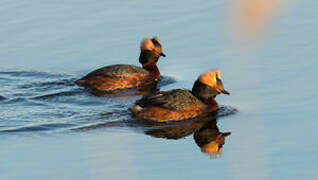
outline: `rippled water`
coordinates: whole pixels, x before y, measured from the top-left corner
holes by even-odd
[[[75,129],[89,129],[90,126],[95,126],[110,121],[119,122],[123,122],[131,119],[128,109],[134,101],[140,97],[127,94],[107,94],[98,96],[83,88],[76,86],[74,82],[79,78],[73,75],[48,73],[42,72],[30,72],[26,71],[12,72],[0,72],[0,78],[1,84],[4,84],[1,101],[2,110],[1,119],[0,134],[5,134],[21,132],[30,133],[35,133],[39,131],[46,133],[53,131],[57,131],[62,132]],[[158,84],[158,88],[176,82],[173,78],[164,76]]]
[[[283,1],[273,12],[265,8],[273,7],[266,3],[257,5],[258,11],[247,10],[249,3],[258,1],[240,0],[238,4],[233,1],[160,1],[156,2],[136,1],[72,1],[62,2],[55,0],[45,3],[41,1],[23,1],[11,0],[1,2],[0,13],[0,167],[1,179],[199,179],[204,178],[219,179],[315,179],[318,175],[316,169],[318,160],[317,149],[317,84],[315,79],[318,75],[316,70],[318,53],[315,49],[318,45],[317,2],[313,0],[299,2],[293,1]],[[158,34],[167,57],[159,59],[159,68],[164,77],[159,89],[185,88],[190,89],[198,75],[209,69],[220,68],[225,88],[231,92],[230,96],[217,96],[217,100],[222,107],[218,114],[205,119],[194,120],[178,123],[159,124],[133,119],[127,110],[139,96],[95,96],[88,91],[75,85],[74,80],[97,68],[107,65],[121,63],[137,65],[140,39]],[[222,154],[208,155],[199,145],[203,140],[197,138],[206,132],[210,134],[232,132],[225,139]],[[240,30],[251,30],[246,33],[239,34],[232,23],[242,19]],[[236,17],[235,5],[241,15]]]

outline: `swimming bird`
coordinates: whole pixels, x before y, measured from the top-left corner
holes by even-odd
[[[156,36],[151,39],[147,38],[143,40],[140,45],[140,51],[139,61],[142,65],[142,68],[133,65],[119,64],[107,66],[101,68],[93,71],[75,82],[77,85],[89,88],[93,90],[104,91],[110,91],[124,89],[131,89],[143,87],[158,81],[160,77],[160,72],[156,64],[160,56],[167,57],[162,51],[162,47],[160,41]]]
[[[175,89],[167,91],[161,91],[145,96],[141,99],[136,101],[131,110],[133,115],[139,118],[162,122],[167,121],[174,121],[194,118],[203,114],[207,112],[213,112],[218,110],[219,108],[218,104],[215,99],[216,96],[221,93],[228,95],[231,94],[223,88],[223,84],[221,80],[220,70],[211,70],[203,74],[198,77],[193,86],[192,91],[184,89]]]

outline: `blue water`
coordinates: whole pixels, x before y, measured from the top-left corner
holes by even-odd
[[[252,42],[233,37],[234,30],[231,26],[232,1],[173,1],[147,2],[143,0],[137,1],[71,1],[65,2],[54,0],[49,2],[35,1],[29,2],[11,0],[0,2],[0,140],[0,169],[1,179],[179,179],[211,178],[216,179],[314,179],[318,176],[316,169],[318,160],[317,149],[317,95],[316,71],[318,52],[315,48],[318,44],[317,2],[313,0],[299,2],[291,1],[284,3],[266,25],[264,32]],[[217,96],[217,101],[223,106],[217,117],[217,126],[220,132],[231,132],[230,136],[226,137],[222,155],[215,158],[201,152],[194,139],[192,134],[204,125],[193,121],[182,124],[153,124],[132,118],[128,109],[139,96],[114,97],[110,96],[95,96],[86,90],[74,85],[74,80],[97,68],[111,64],[122,63],[138,65],[140,39],[158,35],[168,57],[159,59],[159,68],[164,77],[159,89],[164,90],[175,88],[191,88],[198,75],[209,69],[221,68],[224,86],[232,94],[228,96]],[[175,132],[181,137],[173,138],[164,137],[160,128],[166,128],[171,132]],[[150,134],[159,129],[160,134]],[[184,128],[193,123],[193,128]]]

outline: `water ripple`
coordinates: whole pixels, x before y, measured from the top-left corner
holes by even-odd
[[[46,78],[58,78],[67,76],[69,75],[61,74],[57,74],[44,72],[34,71],[2,71],[1,70],[0,75],[8,75],[14,77],[29,77]]]
[[[76,89],[78,90],[65,91],[54,93],[47,94],[33,97],[30,99],[38,100],[49,99],[56,98],[64,96],[71,96],[79,94],[82,94],[83,92],[82,90]]]
[[[121,94],[120,96],[108,94],[101,96],[92,95],[90,91],[76,86],[74,82],[77,78],[71,75],[63,74],[32,71],[2,71],[0,74],[0,79],[3,86],[0,98],[2,109],[4,113],[1,118],[0,134],[27,132],[31,133],[38,132],[53,132],[83,131],[110,128],[122,127],[131,128],[135,130],[155,127],[172,126],[176,124],[174,122],[168,123],[159,123],[143,120],[133,118],[130,113],[129,108],[140,96],[126,96]],[[226,106],[221,106],[217,116],[222,117],[234,114],[237,110],[234,108]],[[173,77],[163,76],[158,85],[159,88],[176,82]],[[178,122],[179,124],[188,122]]]
[[[50,90],[60,88],[71,87],[75,85],[74,81],[77,80],[74,78],[70,78],[72,79],[65,79],[50,81],[38,82],[26,83],[19,85],[18,84],[18,88],[25,89],[32,89],[40,91]]]
[[[0,101],[2,101],[6,100],[6,98],[2,96],[0,96]]]
[[[28,132],[32,132],[47,131],[51,131],[64,128],[68,128],[74,126],[73,124],[65,123],[54,123],[50,124],[43,124],[31,126],[26,126],[22,127],[12,128],[4,130],[0,130],[0,134],[3,133],[9,133]]]
[[[233,115],[237,113],[238,111],[239,110],[231,106],[220,106],[220,109],[218,111],[217,117],[223,117]]]
[[[20,97],[16,98],[10,99],[4,102],[7,104],[9,104],[18,103],[24,102],[28,99],[25,98]]]
[[[173,77],[167,76],[162,76],[158,84],[158,86],[159,88],[170,84],[176,83],[176,81]]]

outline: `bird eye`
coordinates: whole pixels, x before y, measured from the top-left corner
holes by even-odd
[[[157,47],[161,47],[161,45],[156,39],[152,39],[153,44]]]

